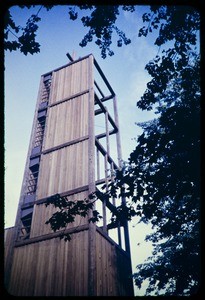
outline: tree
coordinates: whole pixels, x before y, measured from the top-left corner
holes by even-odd
[[[198,11],[188,6],[151,6],[150,11],[142,16],[143,20],[147,25],[140,29],[139,36],[146,36],[154,30],[159,31],[155,43],[160,47],[158,55],[146,65],[146,69],[153,79],[148,83],[145,93],[137,103],[138,107],[144,110],[154,110],[158,116],[155,120],[140,124],[143,129],[143,133],[138,139],[136,148],[130,155],[129,164],[117,172],[115,181],[110,184],[108,192],[92,195],[90,200],[95,201],[95,197],[104,197],[108,198],[124,187],[124,194],[127,198],[127,206],[126,213],[122,206],[117,208],[117,212],[112,219],[114,223],[123,215],[130,219],[135,215],[139,216],[141,222],[151,222],[154,232],[145,239],[152,241],[154,246],[153,255],[143,264],[138,266],[138,270],[134,275],[136,285],[140,288],[144,280],[149,279],[148,294],[154,292],[158,293],[163,292],[169,295],[188,295],[196,292],[200,282],[200,149],[200,60],[197,47],[197,36],[200,25],[200,16]],[[119,6],[111,6],[110,11],[104,6],[92,6],[84,5],[79,8],[89,10],[91,15],[82,17],[83,25],[90,28],[80,45],[85,46],[94,39],[101,50],[101,55],[105,58],[106,54],[113,55],[111,48],[113,30],[119,35],[118,46],[130,42],[114,24],[119,12]],[[54,198],[47,200],[62,208],[63,213],[48,220],[54,230],[65,227],[68,222],[72,221],[76,214],[85,214],[90,205],[84,198],[78,205],[73,204],[69,206],[57,197],[58,201]],[[70,18],[74,20],[78,17],[77,8],[71,7],[69,11]],[[126,10],[134,11],[134,6],[122,6]],[[92,221],[96,221],[99,217],[96,211],[95,217]],[[102,22],[98,22],[100,14]]]
[[[15,51],[15,50],[19,49],[23,54],[27,55],[28,53],[32,54],[40,52],[40,44],[35,40],[38,27],[37,23],[40,21],[40,17],[38,15],[40,11],[41,10],[38,11],[36,15],[31,15],[26,24],[26,27],[23,28],[23,27],[19,25],[17,26],[14,21],[9,11],[10,10],[7,10],[4,17],[4,46],[5,50]],[[14,39],[14,40],[9,38],[11,34]],[[17,36],[21,31],[21,35]]]
[[[78,18],[79,10],[84,11],[89,10],[90,14],[86,15],[83,15],[81,19],[82,25],[89,28],[88,32],[79,44],[82,47],[84,47],[95,38],[95,42],[101,50],[101,54],[102,58],[106,58],[107,54],[111,56],[114,54],[110,47],[112,43],[113,32],[118,36],[117,45],[120,48],[123,44],[128,45],[131,41],[120,28],[115,25],[116,20],[119,13],[120,5],[81,5],[77,6],[68,6],[68,17],[73,21]],[[18,48],[23,54],[27,55],[28,53],[33,54],[40,52],[40,44],[36,40],[36,36],[38,28],[37,23],[42,19],[38,16],[42,8],[49,10],[53,8],[53,5],[45,5],[40,7],[37,13],[29,18],[25,27],[15,24],[13,18],[8,10],[5,15],[4,22],[4,46],[5,50],[16,51]],[[133,12],[136,8],[132,5],[123,5],[122,8],[125,11],[129,11]],[[20,5],[21,9],[25,7],[29,8],[35,5]]]
[[[175,295],[182,295],[196,292],[199,281],[199,276],[200,262],[199,255],[200,251],[199,247],[200,241],[199,227],[200,217],[200,172],[199,168],[200,164],[200,150],[199,146],[200,136],[200,126],[199,63],[197,59],[193,66],[189,66],[185,70],[188,80],[179,78],[179,83],[173,83],[170,90],[165,93],[164,98],[161,98],[161,106],[157,109],[161,111],[160,118],[142,125],[144,132],[138,140],[138,144],[135,150],[130,154],[130,161],[134,166],[131,171],[136,174],[134,184],[141,202],[142,221],[146,222],[150,221],[155,232],[146,238],[152,242],[154,246],[153,257],[149,258],[146,264],[138,266],[139,271],[135,274],[136,284],[140,287],[145,277],[150,278],[149,292],[162,289],[166,289],[168,294]],[[192,77],[192,85],[188,82]]]
[[[146,292],[165,290],[168,295],[182,295],[196,293],[200,280],[200,229],[199,225],[200,221],[200,80],[199,56],[196,47],[196,33],[199,28],[199,14],[190,7],[151,7],[152,14],[144,14],[143,19],[150,24],[139,32],[145,35],[160,25],[159,35],[155,43],[160,46],[167,41],[174,40],[173,47],[163,51],[162,57],[156,57],[153,61],[148,63],[146,68],[153,79],[147,84],[147,89],[141,99],[137,104],[142,109],[154,109],[160,115],[158,119],[141,125],[145,132],[139,137],[137,147],[130,156],[130,163],[134,163],[135,187],[142,202],[141,208],[142,220],[151,222],[155,232],[146,238],[155,245],[152,257],[148,259],[147,263],[138,267],[138,271],[135,275],[135,281],[139,288],[143,280],[149,278],[149,286]]]

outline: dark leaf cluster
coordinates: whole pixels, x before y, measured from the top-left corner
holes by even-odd
[[[10,10],[8,10],[5,15],[4,22],[5,27],[4,28],[4,46],[5,50],[15,51],[15,50],[19,49],[23,54],[27,55],[28,53],[32,54],[40,52],[40,45],[36,40],[36,36],[38,28],[37,24],[41,19],[42,18],[38,17],[38,13],[35,15],[30,15],[32,16],[28,19],[25,27],[19,26],[16,25],[9,11]],[[9,37],[12,36],[12,38]]]
[[[200,28],[200,16],[198,11],[188,6],[151,6],[150,13],[145,13],[142,18],[147,25],[140,29],[139,36],[147,36],[150,31],[158,30],[158,36],[154,43],[160,47],[164,44],[168,42],[173,45],[168,50],[163,50],[163,54],[161,57],[157,55],[154,60],[149,62],[146,66],[148,73],[152,76],[152,80],[147,85],[147,89],[139,102],[138,100],[137,106],[142,109],[151,110],[163,92],[166,91],[168,83],[172,80],[176,80],[180,74],[183,80],[185,75],[182,71],[184,67],[186,67],[190,60],[191,53],[195,52],[193,47],[196,45],[197,33]]]
[[[85,5],[81,5],[78,7],[82,10],[86,10],[88,9],[92,11],[87,16],[83,16],[81,19],[83,26],[89,28],[89,30],[80,43],[80,47],[85,47],[88,43],[93,41],[95,38],[95,42],[101,50],[101,54],[102,58],[106,58],[107,54],[111,57],[114,53],[111,47],[113,36],[113,32],[117,33],[118,38],[117,42],[117,46],[120,47],[124,44],[126,45],[132,42],[130,39],[126,37],[125,33],[115,25],[115,23],[119,14],[119,5],[99,5],[93,6]],[[77,7],[75,6],[69,8],[69,15],[71,20],[75,20],[78,16]],[[123,10],[133,12],[136,8],[132,5],[125,5],[121,7]]]
[[[200,281],[200,258],[199,253],[200,251],[198,243],[196,245],[196,240],[199,236],[194,236],[194,231],[196,234],[199,228],[194,228],[191,235],[184,230],[184,232],[170,237],[156,246],[153,252],[153,256],[148,258],[145,264],[138,265],[137,267],[138,271],[135,276],[135,283],[140,289],[145,278],[150,278],[147,291],[147,295],[154,292],[156,296],[160,290],[164,290],[166,295],[178,296],[193,295],[197,293],[198,285]],[[191,260],[187,261],[187,254],[190,259]]]
[[[200,229],[199,225],[200,221],[200,89],[199,80],[200,76],[199,62],[196,57],[194,64],[185,66],[182,70],[178,81],[173,81],[169,88],[161,94],[161,102],[159,107],[157,108],[160,113],[159,118],[154,121],[141,124],[144,131],[138,140],[138,145],[130,156],[130,162],[135,164],[135,170],[136,174],[143,174],[141,178],[143,181],[143,191],[140,184],[136,181],[138,194],[141,191],[142,207],[142,221],[151,223],[155,232],[146,238],[159,245],[154,248],[153,257],[155,257],[154,261],[149,260],[145,265],[139,266],[139,270],[135,276],[137,285],[140,289],[142,281],[146,278],[150,278],[150,283],[146,293],[166,289],[167,294],[176,295],[182,295],[189,294],[196,291],[199,283],[200,255],[199,243],[200,239]],[[159,243],[164,239],[168,240],[164,243]],[[157,255],[161,250],[161,256]],[[190,267],[190,260],[192,263]]]
[[[68,6],[68,15],[71,20],[76,20],[79,16],[79,12],[89,11],[87,15],[85,14],[81,17],[81,21],[84,27],[89,27],[88,31],[80,43],[80,47],[85,47],[90,42],[94,40],[101,50],[101,56],[105,59],[107,55],[112,56],[114,53],[111,47],[113,40],[113,33],[115,33],[117,37],[117,46],[120,47],[124,44],[128,45],[131,41],[120,28],[115,25],[119,13],[120,7],[119,5],[95,5],[83,4],[85,5]],[[33,15],[29,18],[25,27],[17,26],[14,21],[9,11],[5,14],[4,46],[6,50],[14,51],[18,49],[27,56],[28,53],[32,54],[40,52],[40,44],[36,40],[36,35],[38,28],[37,23],[41,20],[38,16],[40,9],[45,8],[48,12],[54,5],[42,5],[36,15]],[[133,5],[121,5],[123,11],[134,12],[136,7]],[[34,5],[20,5],[21,8],[26,8],[34,7]]]
[[[57,208],[57,211],[47,220],[45,224],[50,224],[51,228],[54,232],[61,229],[66,229],[67,225],[75,221],[75,217],[78,216],[84,217],[88,216],[89,211],[92,210],[92,215],[93,216],[88,219],[89,222],[98,222],[101,217],[99,213],[95,210],[93,210],[94,200],[94,195],[89,195],[88,199],[78,200],[68,200],[66,196],[60,196],[59,193],[47,198],[45,205],[47,206],[51,204],[52,205]],[[71,239],[70,234],[67,234],[64,230],[61,235],[61,239],[65,237],[65,240],[69,240]]]

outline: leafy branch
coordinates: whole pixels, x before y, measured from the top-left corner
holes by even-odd
[[[94,204],[96,200],[94,194],[90,194],[88,198],[89,199],[78,200],[74,201],[70,200],[68,200],[66,196],[60,196],[59,193],[47,198],[45,205],[47,206],[51,204],[58,209],[51,217],[51,218],[44,223],[46,224],[50,224],[51,228],[54,232],[61,229],[66,229],[67,225],[74,222],[76,216],[84,217],[88,216],[89,211],[92,210],[92,215],[93,216],[88,219],[89,222],[98,222],[100,218],[102,218],[99,213],[95,210],[93,210]],[[62,233],[60,237],[66,239],[64,240],[69,240],[71,239],[70,234],[66,234]]]
[[[32,54],[40,52],[40,45],[36,40],[37,32],[39,27],[37,23],[42,19],[38,16],[42,8],[44,7],[48,10],[49,10],[53,7],[51,6],[40,6],[36,14],[31,15],[29,19],[27,20],[26,25],[25,27],[19,26],[16,25],[13,19],[9,10],[6,12],[4,20],[5,27],[4,28],[4,46],[5,50],[7,50],[14,51],[18,49],[25,55],[29,54],[28,53]],[[22,8],[26,7],[29,8],[34,5],[23,5],[19,6]],[[15,36],[15,40],[9,39],[9,33],[11,33],[14,38]]]

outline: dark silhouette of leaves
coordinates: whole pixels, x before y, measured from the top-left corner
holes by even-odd
[[[81,20],[84,26],[90,28],[88,32],[84,37],[80,43],[80,46],[85,47],[88,43],[93,41],[94,38],[96,38],[95,42],[101,50],[101,54],[102,58],[106,58],[107,54],[111,56],[114,54],[110,47],[112,43],[112,35],[114,31],[119,37],[117,41],[117,46],[120,47],[124,44],[127,45],[132,41],[127,38],[124,32],[114,25],[119,14],[119,5],[113,5],[111,6],[107,5],[103,6],[102,4],[97,6],[91,6],[90,9],[93,9],[90,16],[82,16]],[[123,10],[134,11],[134,6],[123,6]],[[81,6],[81,10],[85,8]]]
[[[5,15],[4,24],[5,22],[4,35],[4,46],[5,50],[15,51],[15,50],[19,49],[23,54],[27,55],[28,53],[33,54],[39,52],[40,52],[40,45],[36,40],[36,33],[38,29],[38,27],[37,23],[41,20],[38,16],[38,12],[36,15],[31,15],[31,16],[28,20],[25,27],[17,26],[13,20],[11,15],[9,11],[7,11]],[[9,41],[9,32],[16,40]]]
[[[38,29],[38,25],[36,24],[42,19],[38,16],[40,12],[43,6],[48,12],[53,6],[51,5],[46,5],[42,6],[41,6],[35,15],[34,14],[28,19],[25,27],[23,27],[19,25],[17,26],[14,21],[9,10],[6,11],[4,18],[4,46],[5,50],[15,51],[19,49],[24,55],[30,54],[34,54],[40,52],[40,44],[36,41],[36,37]],[[35,7],[35,5],[19,5],[20,8],[25,8]]]
[[[73,223],[75,221],[75,217],[78,215],[82,217],[84,217],[88,216],[89,211],[92,210],[92,217],[87,220],[90,222],[97,222],[102,218],[99,213],[95,210],[93,210],[93,206],[95,201],[96,201],[96,197],[94,194],[90,194],[88,198],[88,199],[79,200],[73,201],[64,196],[60,196],[58,193],[48,198],[47,199],[45,204],[46,206],[51,205],[55,205],[53,206],[59,209],[44,223],[46,224],[50,224],[51,228],[54,232],[58,230],[63,229],[64,231],[61,233],[60,238],[64,238],[66,242],[71,240],[71,235],[65,232],[66,227],[67,227],[69,223]]]
[[[68,6],[68,15],[70,20],[75,21],[79,15],[79,9],[84,14],[81,18],[82,26],[90,28],[79,44],[81,47],[85,47],[90,42],[94,41],[99,48],[100,49],[102,58],[114,55],[114,51],[110,48],[113,41],[113,34],[116,34],[118,38],[116,43],[118,47],[122,47],[123,44],[128,45],[131,41],[125,34],[122,29],[118,28],[115,23],[119,14],[120,5],[81,5],[77,6]],[[32,54],[40,52],[40,44],[36,40],[36,35],[38,28],[37,23],[41,20],[38,16],[41,9],[44,8],[48,11],[53,8],[53,5],[42,5],[36,15],[31,16],[28,20],[25,28],[16,25],[8,9],[5,17],[4,46],[6,50],[14,51],[18,49],[24,54],[27,55],[28,53]],[[124,11],[135,12],[135,6],[131,5],[123,5],[122,8]],[[25,8],[36,7],[33,5],[20,5],[21,8]],[[89,13],[86,15],[86,10]]]

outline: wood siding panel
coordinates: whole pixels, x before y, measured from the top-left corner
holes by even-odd
[[[57,238],[27,245],[21,247],[15,248],[14,255],[14,263],[12,267],[11,279],[9,289],[9,293],[16,296],[86,296],[87,292],[88,276],[87,272],[88,268],[88,231],[82,231],[72,235],[72,239],[70,242],[66,242]]]
[[[119,249],[114,243],[107,239],[98,232],[96,232],[96,263],[97,285],[97,296],[133,296],[133,285],[131,276],[131,272],[129,259],[127,255],[124,251]]]
[[[52,104],[64,99],[68,98],[80,92],[82,92],[88,89],[88,57],[87,59],[83,59],[83,60],[76,63],[72,64],[53,73],[52,84],[52,86],[50,94],[50,104]]]
[[[14,241],[16,232],[16,228],[15,227],[12,227],[5,229],[4,234],[4,269],[5,281],[4,281],[6,289],[9,281],[9,279],[11,267],[12,251],[13,253]]]
[[[12,266],[11,277],[9,288],[9,293],[16,296],[87,296],[88,290],[87,291],[89,278],[88,269],[88,229],[71,235],[72,239],[69,243],[59,238],[55,238],[18,247],[14,249],[14,262]],[[129,278],[130,272],[129,261],[127,255],[112,242],[108,240],[96,231],[96,259],[97,291],[97,296],[132,296],[132,279]]]
[[[116,276],[116,265],[115,246],[112,244],[107,240],[98,232],[96,232],[96,262],[97,284],[97,296],[115,296],[120,295],[117,293]]]
[[[17,243],[14,249],[14,258],[11,270],[11,276],[8,289],[9,293],[15,296],[87,296],[91,294],[91,287],[96,288],[96,296],[132,296],[132,281],[129,277],[131,273],[129,256],[123,251],[119,249],[116,244],[91,223],[83,227],[79,227],[88,223],[88,218],[76,217],[75,222],[70,224],[67,229],[74,228],[70,242],[66,242],[55,235],[48,235],[52,232],[50,225],[44,224],[56,211],[52,204],[46,207],[41,200],[34,205],[29,243]],[[89,189],[81,192],[75,190],[76,194],[69,196],[68,201],[79,200],[87,198],[89,192],[94,190],[95,183],[92,179],[94,173],[94,143],[94,96],[91,70],[92,61],[89,57],[80,61],[69,65],[53,72],[51,88],[47,113],[46,125],[41,156],[36,195],[36,200],[48,197],[58,193],[64,193],[85,186]],[[7,247],[11,244],[8,232],[6,233]],[[4,255],[8,257],[8,247]]]
[[[57,105],[50,107],[48,111],[48,115],[47,119],[43,150],[46,150],[51,148],[57,146],[84,136],[88,135],[88,93],[61,103]]]
[[[45,223],[58,209],[56,208],[52,205],[47,206],[47,208],[45,204],[37,204],[39,205],[34,205],[34,208],[32,222],[30,237],[31,238],[42,235],[48,234],[53,232],[49,224],[46,225]],[[74,222],[69,224],[66,228],[67,229],[86,224],[88,223],[88,219],[87,217],[83,218],[85,217],[76,216],[75,220]],[[74,195],[68,197],[68,201],[72,201],[83,200],[88,197],[88,192],[84,192],[78,193]]]
[[[88,140],[74,144],[49,153],[43,155],[41,159],[37,191],[37,199],[45,198],[54,194],[59,193],[65,192],[88,184]]]
[[[5,229],[4,234],[4,255],[5,269],[6,267],[7,257],[9,256],[11,249],[13,246],[14,241],[15,227],[12,227]]]

